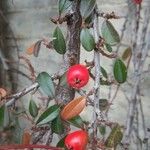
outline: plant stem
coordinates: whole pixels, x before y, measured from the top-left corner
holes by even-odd
[[[42,145],[17,145],[13,144],[15,145],[2,145],[0,146],[0,150],[4,150],[13,149],[11,150],[16,149],[21,149],[30,148],[28,149],[38,148],[52,150],[63,150],[63,148],[58,148],[50,146]]]

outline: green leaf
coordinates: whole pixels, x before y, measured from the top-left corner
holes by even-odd
[[[87,28],[83,28],[85,29],[82,29],[80,36],[81,43],[83,47],[86,51],[92,51],[95,47],[95,41],[93,36]]]
[[[37,80],[38,83],[43,92],[51,98],[54,98],[55,94],[55,88],[52,80],[49,74],[45,72],[43,72],[39,74],[36,80]]]
[[[44,112],[43,112],[37,121],[36,124],[40,125],[45,124],[54,120],[59,114],[60,110],[60,106],[56,105],[54,105],[50,107]]]
[[[103,137],[106,133],[106,126],[104,125],[100,125],[99,130],[100,133]]]
[[[69,120],[68,120],[72,125],[78,128],[83,128],[84,127],[84,123],[81,117],[79,116],[77,116],[73,118]]]
[[[118,83],[124,83],[126,81],[127,75],[127,69],[125,65],[122,61],[121,59],[116,59],[115,63],[114,64],[114,76],[115,78]]]
[[[67,150],[66,146],[65,145],[65,140],[66,136],[64,137],[57,143],[56,147],[65,148],[63,149]]]
[[[81,0],[80,9],[81,14],[84,19],[85,19],[91,14],[94,9],[96,4],[96,0]]]
[[[108,52],[112,52],[112,48],[110,44],[106,43],[105,42],[105,46],[108,51]]]
[[[131,47],[127,47],[129,48],[125,49],[123,54],[122,55],[122,59],[125,60],[130,57],[131,57],[132,53]]]
[[[60,77],[59,84],[60,86],[64,86],[67,87],[68,85],[66,76],[66,72]]]
[[[38,115],[38,108],[35,102],[33,102],[35,101],[31,99],[30,101],[29,108],[30,115],[34,118]]]
[[[106,70],[101,66],[101,72],[103,76],[107,79],[108,77]]]
[[[0,127],[2,127],[3,128],[8,126],[10,121],[9,113],[7,107],[4,105],[0,107]]]
[[[65,39],[61,30],[58,26],[57,26],[54,31],[53,36],[54,40],[53,41],[53,46],[57,53],[61,54],[65,54],[66,50],[66,46]]]
[[[60,117],[61,116],[57,116],[57,118],[56,118],[52,121],[51,126],[52,132],[56,133],[57,134],[62,134],[64,131],[64,127],[63,122]]]
[[[101,111],[104,111],[108,108],[109,104],[108,100],[106,99],[100,99],[99,102],[99,106]]]
[[[116,149],[117,145],[120,144],[121,141],[123,136],[120,125],[117,124],[112,130],[107,139],[106,140],[105,144],[106,148],[112,148]]]
[[[0,107],[0,126],[2,126],[3,128],[4,120],[5,109],[5,105],[4,105]]]
[[[119,43],[120,42],[120,38],[118,33],[115,29],[113,25],[112,25],[110,21],[106,20],[102,23],[102,28],[101,29],[102,35],[105,40],[107,44],[111,45],[115,45]]]
[[[59,8],[59,14],[62,15],[60,14],[66,12],[70,9],[72,2],[70,0],[59,0],[59,4],[58,2]]]

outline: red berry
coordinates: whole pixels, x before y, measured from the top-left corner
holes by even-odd
[[[68,83],[71,87],[79,89],[80,88],[84,86],[88,83],[89,77],[89,73],[86,67],[82,65],[78,64],[72,66],[68,69],[67,76],[67,81]]]
[[[142,0],[134,0],[132,1],[136,4],[141,4],[142,2]]]
[[[65,143],[66,147],[70,150],[85,150],[86,148],[86,146],[88,142],[88,134],[87,132],[82,130],[78,130],[78,131],[73,132],[67,135],[65,139]]]

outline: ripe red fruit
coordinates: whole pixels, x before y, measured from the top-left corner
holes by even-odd
[[[87,132],[82,130],[78,130],[78,131],[73,132],[67,135],[65,139],[65,143],[66,147],[70,150],[85,150],[86,148],[86,146],[88,142],[88,134]]]
[[[71,87],[79,89],[80,88],[86,85],[89,79],[89,73],[86,67],[82,65],[78,64],[72,66],[68,69],[67,76],[67,81],[68,83]]]
[[[142,0],[134,0],[132,1],[136,4],[141,4],[142,2]]]

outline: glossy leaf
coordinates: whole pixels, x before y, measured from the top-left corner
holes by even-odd
[[[45,124],[52,121],[59,115],[60,107],[58,105],[54,105],[50,107],[44,112],[43,112],[37,121],[36,124],[40,125]]]
[[[57,134],[62,134],[64,131],[64,126],[62,121],[60,117],[61,116],[57,116],[57,118],[56,118],[52,121],[51,126],[52,132],[56,133]]]
[[[59,0],[59,5],[58,3],[59,7],[59,12],[60,16],[62,12],[63,13],[67,11],[71,6],[72,2],[69,0]]]
[[[54,31],[53,36],[54,40],[53,41],[53,45],[54,49],[58,52],[57,53],[61,54],[65,54],[66,50],[66,46],[65,39],[61,30],[58,26],[57,26]]]
[[[108,52],[112,52],[112,48],[110,44],[106,43],[105,46],[108,51]]]
[[[53,98],[55,95],[55,88],[52,80],[49,74],[45,72],[43,72],[39,74],[37,78],[37,82],[38,82],[40,87],[44,93],[48,95],[49,97]]]
[[[127,69],[125,65],[122,61],[121,59],[116,59],[115,63],[114,64],[114,76],[115,78],[118,83],[124,83],[126,81],[127,75]]]
[[[101,66],[101,72],[103,76],[107,79],[108,77],[106,70]]]
[[[129,58],[130,56],[131,58],[132,52],[132,51],[130,47],[126,48],[128,49],[125,49],[124,53],[122,55],[122,59],[125,60]]]
[[[62,148],[64,148],[66,150],[67,150],[67,149],[65,145],[65,140],[66,136],[60,140],[57,144],[56,146]]]
[[[93,36],[87,28],[86,28],[82,29],[82,30],[80,34],[80,37],[81,43],[83,47],[86,51],[92,51],[95,47],[95,41]]]
[[[22,138],[22,143],[23,145],[27,145],[30,144],[31,139],[31,135],[28,131],[24,131]]]
[[[108,148],[112,148],[116,149],[117,145],[120,144],[121,140],[122,140],[123,134],[121,130],[121,127],[117,124],[112,130],[107,139],[105,143],[105,146]]]
[[[109,104],[108,100],[106,99],[100,99],[99,102],[99,106],[101,111],[104,111],[108,108]]]
[[[101,32],[102,32],[102,36],[105,40],[107,44],[111,45],[115,45],[119,43],[120,42],[120,38],[118,33],[115,29],[111,22],[107,20],[105,20],[102,25]]]
[[[96,0],[81,0],[80,9],[81,14],[84,19],[85,19],[91,14],[94,9],[96,4]]]
[[[74,126],[78,128],[83,128],[84,127],[84,123],[81,117],[79,116],[75,116],[75,117],[69,120],[68,121]]]
[[[29,105],[29,110],[30,114],[34,119],[38,114],[38,108],[35,102],[33,102],[35,101],[31,99]]]
[[[61,114],[61,118],[65,120],[67,120],[71,119],[76,116],[80,114],[85,107],[86,105],[86,98],[84,96],[74,99],[70,102],[62,109]]]

